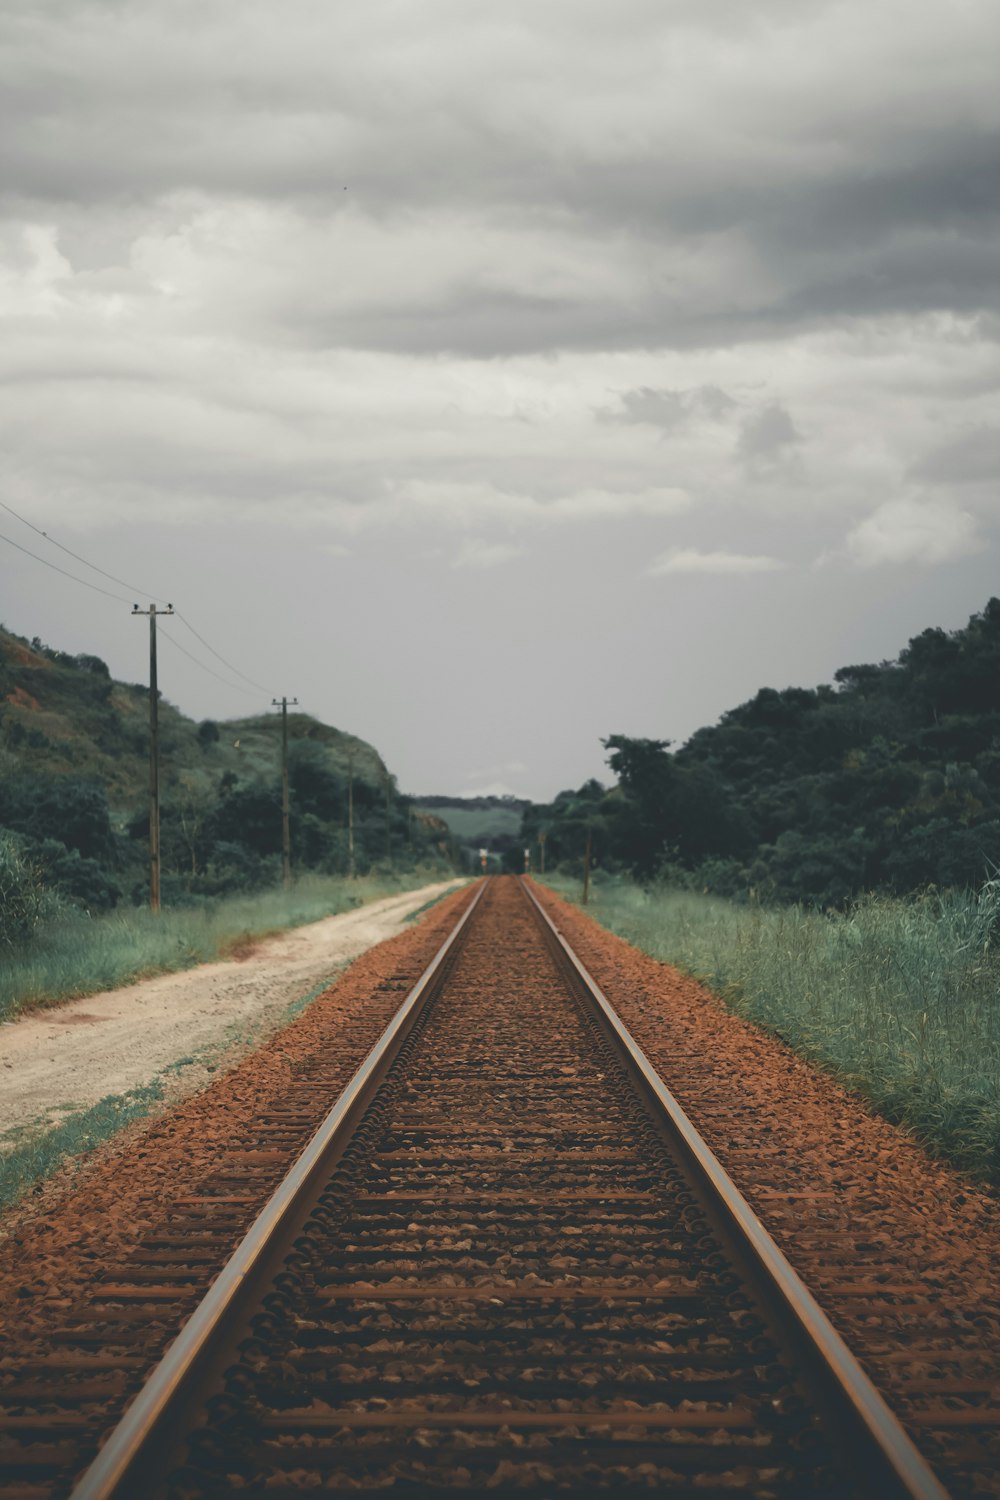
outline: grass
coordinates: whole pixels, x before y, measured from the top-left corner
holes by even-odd
[[[116,982],[210,958],[263,934],[307,922],[441,878],[439,871],[417,871],[411,879],[373,877],[350,881],[313,876],[302,880],[289,892],[275,891],[252,897],[220,901],[212,912],[183,910],[163,913],[155,920],[145,911],[92,921],[79,920],[46,935],[48,968],[40,954],[15,960],[22,983],[47,983],[50,988],[66,980],[63,995],[91,993],[111,986],[108,975],[123,974]],[[71,1109],[56,1127],[41,1121],[9,1133],[13,1144],[0,1140],[0,1211],[17,1201],[23,1194],[65,1162],[89,1152],[129,1124],[145,1117],[164,1100],[164,1079],[200,1062],[213,1071],[212,1057],[241,1041],[249,1043],[254,1037],[231,1031],[222,1044],[172,1062],[147,1084],[100,1100],[91,1107]],[[330,987],[345,965],[339,963],[332,973],[286,1007],[284,1023],[291,1022]],[[0,977],[0,993],[8,989],[11,975]],[[443,897],[436,897],[418,909],[423,913]],[[87,968],[84,978],[69,964]],[[79,946],[82,933],[89,948]]]
[[[105,1141],[134,1120],[142,1118],[163,1098],[163,1085],[157,1077],[150,1083],[119,1095],[108,1095],[89,1108],[75,1111],[54,1128],[42,1129],[24,1139],[10,1151],[0,1156],[0,1209],[10,1205],[35,1182],[50,1174],[66,1159],[78,1157]]]
[[[93,918],[73,909],[45,924],[28,945],[5,955],[0,977],[0,1020],[55,1001],[93,994],[162,972],[179,970],[226,955],[245,952],[263,935],[303,924],[441,878],[437,869],[364,877],[351,881],[342,877],[305,876],[286,891],[282,888],[244,896],[226,897],[197,907],[166,909],[156,916],[144,909],[128,909]]]
[[[865,1096],[880,1113],[911,1130],[930,1149],[981,1179],[1000,1182],[1000,880],[989,881],[979,893],[934,892],[907,900],[869,895],[844,913],[822,913],[800,907],[741,906],[718,898],[667,888],[642,889],[623,879],[605,877],[595,883],[588,912],[600,923],[651,956],[674,964],[715,990],[730,1009],[764,1027]],[[580,885],[557,876],[546,882],[570,900],[578,899]]]

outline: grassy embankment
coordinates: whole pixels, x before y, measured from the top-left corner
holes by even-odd
[[[286,891],[280,888],[249,895],[220,898],[197,907],[166,909],[156,916],[144,909],[130,908],[91,918],[73,909],[46,923],[27,946],[5,954],[0,977],[0,1019],[8,1019],[22,1011],[54,1001],[98,993],[155,974],[183,969],[239,951],[240,946],[264,935],[311,922],[361,904],[442,879],[440,869],[410,871],[400,876],[367,876],[355,880],[307,874]]]
[[[715,990],[733,1011],[765,1027],[869,1099],[878,1112],[910,1129],[932,1150],[980,1178],[1000,1182],[1000,880],[992,880],[978,893],[940,893],[907,900],[867,896],[843,914],[817,912],[797,907],[740,906],[723,900],[668,888],[642,889],[622,879],[598,880],[588,910],[597,921],[651,956],[674,964]],[[547,883],[570,900],[578,899],[580,884],[557,877]]]
[[[198,909],[168,909],[155,918],[146,910],[132,910],[92,920],[73,912],[48,925],[31,949],[7,958],[0,979],[0,1015],[9,1016],[46,1000],[90,994],[152,974],[180,969],[224,955],[257,937],[311,921],[441,879],[441,870],[408,872],[406,877],[371,876],[354,880],[313,875],[302,878],[287,892],[281,889],[238,898],[227,898]],[[164,1098],[164,1075],[157,1075],[148,1083],[119,1095],[110,1095],[88,1108],[71,1110],[57,1126],[29,1122],[0,1143],[0,1211],[68,1159],[79,1158],[160,1105]],[[287,1019],[292,1020],[331,982],[329,978],[288,1006]],[[188,1056],[171,1065],[165,1073],[179,1072],[199,1059]],[[418,910],[422,913],[441,898],[435,897]]]

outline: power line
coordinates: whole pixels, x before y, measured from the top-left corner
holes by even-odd
[[[201,669],[228,687],[249,696],[256,696],[240,685],[224,678],[210,667],[197,658],[164,630],[162,634],[162,639],[166,640],[169,644]]]
[[[107,572],[62,544],[0,499],[1,507],[49,543],[100,575],[161,604],[165,601]],[[254,688],[265,694],[268,690],[243,673],[216,651],[179,610],[173,613],[207,650],[230,671]],[[122,602],[128,601],[63,569],[5,536],[0,535],[0,539],[75,582]],[[228,686],[241,691],[238,684],[227,681],[172,639],[172,644],[190,660]]]
[[[129,599],[102,588],[67,571],[10,539],[4,535],[0,534],[0,539],[28,556],[68,578],[99,593],[124,603],[131,603]]]
[[[45,531],[21,515],[6,503],[0,500],[0,506],[49,543],[100,575],[123,586],[133,592],[155,600],[159,603],[166,602],[144,590],[138,589],[132,584],[109,573],[54,539]]]
[[[191,632],[217,659],[238,677],[260,691],[266,693],[267,689],[244,674],[218,653],[199,633],[180,611],[175,611],[176,616]]]

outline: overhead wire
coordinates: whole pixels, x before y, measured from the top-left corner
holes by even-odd
[[[49,543],[100,575],[158,603],[168,602],[107,572],[62,544],[0,499],[1,507]],[[129,600],[73,574],[0,533],[0,539],[30,557],[75,582],[122,603],[129,603]],[[252,687],[263,693],[268,693],[267,689],[243,673],[225,658],[205,639],[178,609],[173,613],[207,650],[230,671]],[[167,634],[172,645],[192,662],[227,686],[242,692],[247,691],[237,683],[230,682],[200,660]]]
[[[148,597],[158,603],[168,602],[161,599],[145,590],[137,589],[135,585],[114,575],[99,567],[61,543],[26,518],[22,516],[7,503],[0,499],[0,506],[49,543],[100,575],[144,597]]]
[[[131,601],[123,597],[77,576],[42,557],[4,535],[0,533],[0,540],[4,542],[75,582],[80,584],[106,596],[127,604]]]
[[[180,611],[175,609],[174,614],[201,643],[205,648],[233,673],[258,690],[266,693],[268,690],[242,672],[218,653],[199,633]]]
[[[164,627],[163,622],[164,616],[157,616],[160,628],[160,639],[167,641],[169,644],[201,669],[228,687],[249,696],[256,696],[256,694],[250,694],[247,688],[224,678],[192,654],[174,638],[169,633]]]

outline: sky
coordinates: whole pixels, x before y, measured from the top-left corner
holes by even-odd
[[[890,658],[924,627],[958,628],[998,592],[1000,437],[1000,9],[993,0],[850,0],[430,0],[0,0],[0,503],[0,621],[17,633],[105,658],[115,676],[145,682],[149,633],[130,606],[170,601],[181,614],[160,624],[160,689],[194,718],[252,715],[284,693],[319,718],[374,742],[407,792],[549,796],[606,771],[601,738],[616,732],[681,741],[761,688],[827,682],[840,665]]]

